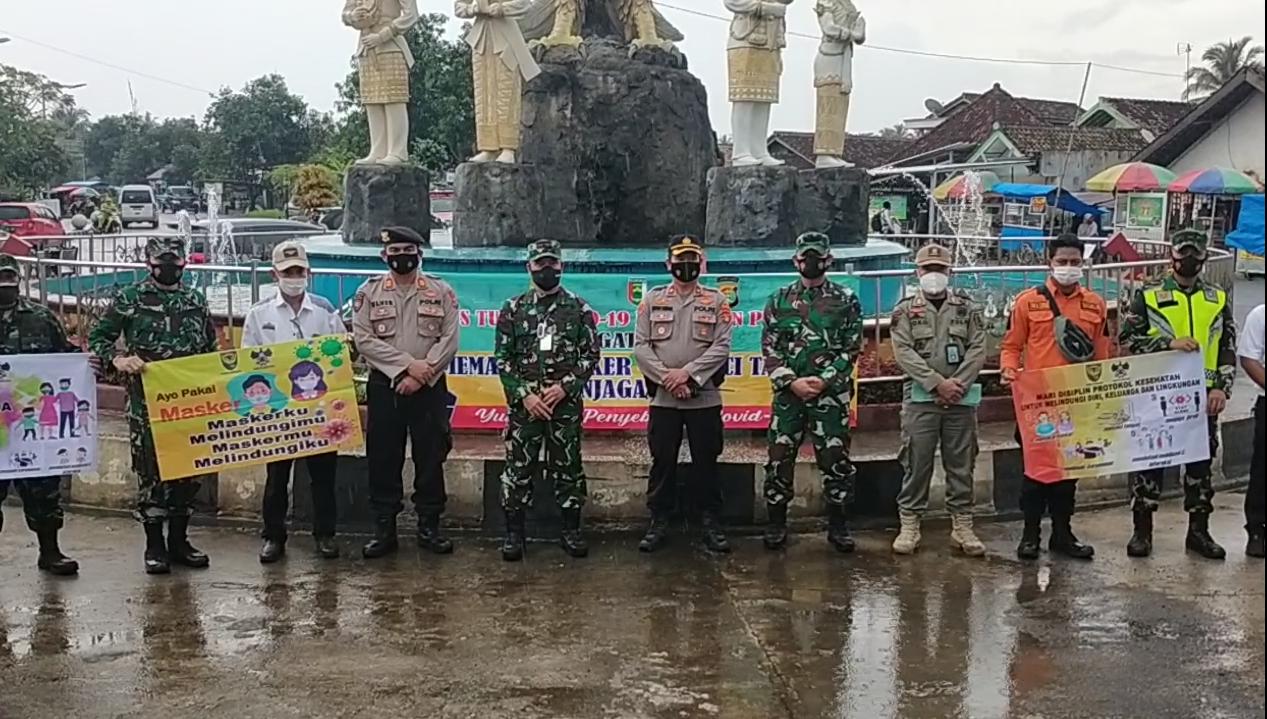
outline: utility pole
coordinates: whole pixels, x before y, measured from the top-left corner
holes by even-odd
[[[1193,47],[1190,43],[1182,42],[1177,45],[1177,55],[1181,55],[1185,57],[1185,69],[1183,83],[1183,92],[1180,98],[1185,101],[1188,99],[1190,78],[1189,78],[1191,67],[1191,58]]]

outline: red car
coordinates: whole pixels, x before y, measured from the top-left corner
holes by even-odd
[[[38,203],[0,203],[0,229],[20,237],[45,236],[60,236],[65,234],[61,221],[51,209]]]

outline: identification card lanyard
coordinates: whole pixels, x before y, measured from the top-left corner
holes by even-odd
[[[537,334],[539,345],[539,351],[548,352],[554,350],[555,334],[555,328],[552,322],[549,322],[547,317],[537,326]]]

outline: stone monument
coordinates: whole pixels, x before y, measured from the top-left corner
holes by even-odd
[[[729,97],[732,104],[732,130],[734,145],[732,164],[737,167],[758,165],[775,166],[784,164],[769,154],[767,146],[771,108],[779,102],[782,70],[782,51],[786,44],[786,7],[792,0],[725,0],[725,7],[735,14],[730,26],[727,53]]]
[[[704,233],[707,172],[721,162],[708,114],[706,89],[687,69],[685,59],[672,44],[683,37],[645,0],[536,0],[520,21],[542,73],[524,86],[522,142],[517,165],[508,170],[502,163],[464,164],[457,171],[453,238],[455,247],[522,246],[532,239],[551,237],[571,247],[630,247],[661,246],[676,233]]]
[[[472,49],[477,154],[471,162],[491,162],[514,163],[520,146],[522,105],[522,82],[531,80],[540,74],[540,69],[530,52],[515,18],[520,16],[532,5],[532,0],[456,0],[455,13],[458,18],[474,20],[464,39]]]
[[[843,158],[847,120],[853,83],[852,78],[852,64],[854,45],[864,43],[866,38],[866,21],[851,0],[819,0],[816,9],[822,34],[822,38],[814,66],[814,83],[817,95],[816,108],[816,130],[814,140],[814,152],[817,167],[824,168],[850,166]]]

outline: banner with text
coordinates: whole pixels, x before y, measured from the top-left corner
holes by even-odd
[[[1044,483],[1169,467],[1209,459],[1205,377],[1201,353],[1166,352],[1022,373],[1014,388],[1014,403],[1022,440],[1026,475]]]
[[[93,470],[96,465],[97,398],[95,377],[85,354],[61,354],[15,355],[0,356],[0,463],[0,481],[61,475]]]
[[[357,447],[363,443],[348,337],[334,335],[260,347],[253,347],[151,363],[144,372],[144,386],[161,478],[167,481],[239,467]]]

